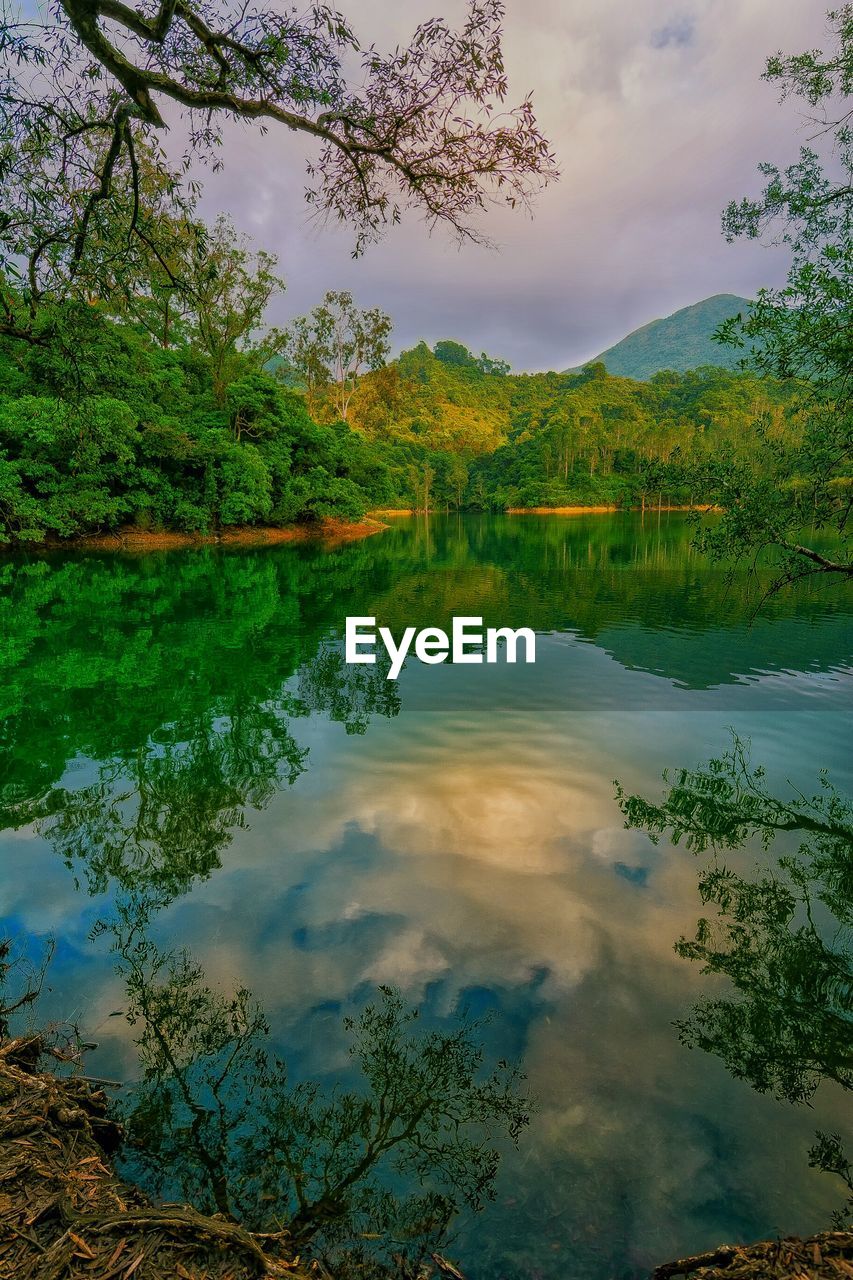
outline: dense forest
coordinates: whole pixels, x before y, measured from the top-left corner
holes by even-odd
[[[457,342],[421,343],[392,362],[355,375],[344,403],[332,372],[310,384],[304,360],[269,353],[276,346],[293,353],[285,338],[237,343],[226,336],[224,359],[203,318],[160,314],[160,328],[139,310],[117,315],[100,306],[77,302],[58,311],[38,344],[0,339],[0,533],[7,542],[36,542],[131,527],[206,532],[229,526],[355,519],[375,507],[498,510],[508,507],[608,503],[701,500],[705,495],[661,474],[661,464],[700,459],[725,451],[749,457],[749,428],[761,420],[779,434],[795,432],[794,389],[785,383],[718,368],[655,375],[648,383],[610,376],[600,362],[575,373],[512,374],[504,361],[475,356]]]
[[[128,528],[210,534],[224,528],[358,519],[371,509],[478,510],[571,506],[728,505],[733,479],[743,493],[765,472],[777,472],[772,494],[784,497],[796,520],[815,457],[801,442],[811,429],[810,370],[794,359],[754,358],[770,341],[766,330],[795,309],[765,300],[731,318],[717,362],[688,371],[662,370],[643,381],[610,373],[602,361],[561,373],[514,374],[504,359],[474,354],[458,341],[422,342],[391,361],[392,319],[376,307],[361,309],[349,293],[333,291],[281,332],[265,323],[270,305],[285,287],[275,255],[253,245],[224,215],[207,225],[198,213],[198,190],[170,171],[157,149],[140,139],[127,158],[130,197],[89,198],[83,227],[65,226],[61,189],[46,213],[40,203],[43,181],[35,152],[18,177],[0,259],[0,539],[7,544],[39,544]],[[85,132],[78,157],[81,183],[104,148]],[[820,467],[821,484],[846,483],[843,462]],[[53,157],[58,185],[68,180],[70,158]],[[834,487],[826,498],[833,511],[841,493]]]
[[[503,361],[474,356],[461,344],[444,340],[430,350],[423,342],[386,368],[365,377],[352,400],[351,421],[383,447],[397,495],[419,507],[492,509],[582,504],[640,505],[644,499],[657,501],[663,488],[669,501],[703,500],[705,492],[693,492],[671,464],[677,459],[693,464],[724,452],[745,460],[758,454],[749,429],[760,422],[779,437],[796,434],[795,387],[779,381],[713,367],[683,373],[661,372],[647,382],[610,376],[602,362],[589,365],[578,373],[511,374]]]
[[[352,227],[356,257],[410,209],[463,240],[484,240],[476,219],[492,200],[524,207],[559,171],[528,99],[503,116],[493,110],[507,92],[500,49],[502,4],[473,2],[459,33],[440,21],[419,27],[413,46],[369,63],[366,83],[353,95],[339,59],[358,44],[347,23],[254,17],[235,47],[233,31],[190,27],[188,51],[165,56],[161,28],[108,8],[141,56],[133,68],[104,35],[93,48],[90,25],[105,13],[101,0],[88,0],[89,18],[64,4],[53,35],[18,23],[4,28],[0,143],[0,539],[32,544],[129,527],[214,533],[224,527],[357,518],[374,507],[489,510],[576,505],[708,505],[723,513],[703,545],[730,559],[773,548],[785,579],[806,572],[851,573],[849,560],[815,550],[814,530],[831,529],[844,541],[850,504],[850,288],[849,183],[834,178],[852,167],[846,113],[826,123],[836,151],[831,171],[810,147],[787,170],[764,164],[764,193],[728,205],[722,227],[727,240],[779,237],[791,254],[785,285],[763,290],[719,325],[720,361],[634,380],[600,362],[562,373],[513,374],[502,359],[473,354],[456,340],[419,345],[390,361],[392,318],[333,290],[282,333],[265,325],[270,303],[284,287],[274,254],[253,246],[223,215],[208,225],[199,213],[200,185],[183,160],[160,145],[165,122],[151,95],[162,95],[187,112],[194,147],[217,167],[219,115],[274,121],[322,140],[323,151],[309,166],[308,201],[316,213]],[[848,94],[849,34],[845,11],[829,15],[838,55],[768,60],[766,78],[814,106]],[[258,108],[256,76],[262,64],[266,97]]]
[[[117,322],[79,303],[62,319],[73,339],[33,345],[7,341],[0,355],[0,529],[7,539],[30,542],[114,529],[131,522],[138,527],[205,531],[219,526],[315,520],[334,515],[355,519],[369,504],[391,498],[385,469],[364,437],[340,425],[321,426],[311,420],[299,395],[278,384],[248,359],[236,363],[220,397],[215,392],[209,360],[190,342],[159,346],[130,324]]]

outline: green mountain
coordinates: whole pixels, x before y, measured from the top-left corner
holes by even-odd
[[[735,368],[743,353],[713,341],[713,333],[722,322],[749,307],[749,301],[736,295],[718,294],[679,310],[666,318],[654,320],[636,330],[594,359],[604,363],[610,374],[646,380],[658,371],[666,369],[682,372],[704,366]]]

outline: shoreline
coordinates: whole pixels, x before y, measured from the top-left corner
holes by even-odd
[[[192,1205],[154,1201],[116,1171],[114,1157],[126,1138],[103,1088],[83,1077],[61,1077],[42,1065],[42,1057],[51,1050],[41,1035],[29,1034],[0,1043],[0,1123],[5,1137],[0,1147],[0,1166],[5,1194],[0,1201],[0,1233],[5,1241],[0,1273],[6,1277],[101,1278],[138,1275],[139,1280],[161,1280],[174,1276],[203,1276],[210,1280],[313,1279],[315,1269],[301,1265],[297,1250],[285,1231],[264,1235],[251,1232],[236,1221],[198,1211]]]
[[[477,513],[458,511],[452,514],[558,515],[579,515],[596,514],[699,511],[708,512],[718,512],[722,509],[713,505],[699,504],[672,504],[659,506],[649,503],[644,508],[640,505],[620,506],[613,504],[584,505],[520,507],[505,508],[502,512],[483,512]],[[375,517],[407,517],[415,515],[445,515],[444,511],[439,509],[419,510],[412,508],[384,508],[371,510],[367,515]]]
[[[83,1076],[60,1076],[41,1064],[50,1047],[42,1035],[31,1033],[16,1038],[0,1037],[0,1123],[6,1140],[0,1145],[0,1168],[8,1191],[0,1205],[0,1230],[5,1238],[2,1274],[34,1278],[43,1274],[57,1277],[138,1275],[143,1280],[160,1280],[173,1275],[204,1275],[209,1280],[306,1280],[329,1273],[301,1260],[299,1247],[286,1228],[257,1234],[233,1219],[200,1211],[190,1204],[156,1202],[117,1172],[114,1158],[125,1142],[125,1131],[115,1117],[102,1083]],[[771,1275],[807,1275],[822,1280],[849,1274],[853,1253],[853,1231],[836,1229],[804,1237],[790,1236],[743,1244],[727,1244],[654,1267],[649,1280],[669,1280],[693,1276],[724,1280],[735,1272],[743,1280],[762,1280]],[[424,1280],[464,1280],[463,1272],[436,1252],[423,1270]]]
[[[588,506],[576,505],[553,507],[519,507],[507,508],[505,513],[509,515],[574,515],[615,513],[621,510],[631,510],[624,508],[620,508],[615,505],[602,504]]]
[[[717,512],[722,509],[713,505],[699,504],[672,504],[659,506],[648,502],[644,507],[638,505],[624,506],[608,505],[545,507],[528,507],[506,508],[505,515],[577,515],[607,513],[630,513],[687,512],[692,511]]]
[[[51,539],[38,543],[7,544],[0,548],[0,553],[35,552],[51,552],[65,550],[81,550],[139,552],[186,549],[208,546],[265,546],[299,542],[318,541],[333,545],[359,540],[381,532],[389,526],[366,515],[362,520],[350,522],[329,518],[314,524],[302,524],[283,526],[234,526],[209,534],[164,530],[155,531],[127,528],[111,533],[82,535],[64,540]]]
[[[440,510],[417,510],[413,508],[380,508],[369,511],[360,521],[345,521],[331,517],[315,523],[280,526],[232,526],[213,533],[184,532],[176,530],[148,530],[125,528],[109,533],[84,534],[65,539],[50,538],[40,542],[0,543],[0,557],[6,554],[52,552],[66,550],[83,550],[129,552],[166,551],[208,546],[266,546],[313,541],[334,545],[360,540],[387,530],[390,526],[381,518],[444,515]],[[511,516],[579,516],[597,514],[615,514],[701,511],[707,514],[721,512],[721,507],[698,504],[623,507],[601,504],[551,507],[512,507],[500,512],[479,514],[503,514]],[[478,514],[462,511],[456,515]]]

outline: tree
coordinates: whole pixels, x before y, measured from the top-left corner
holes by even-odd
[[[210,232],[198,228],[192,239],[184,276],[187,283],[189,302],[188,328],[191,338],[210,360],[214,394],[217,404],[225,405],[228,386],[239,363],[239,354],[252,350],[252,336],[259,327],[271,298],[284,288],[284,282],[275,273],[277,258],[264,250],[252,251],[248,238],[238,236],[229,218],[220,214]]]
[[[770,545],[776,550],[780,584],[813,573],[853,574],[848,545],[851,458],[853,451],[853,216],[853,4],[828,14],[836,45],[831,53],[776,54],[768,60],[764,78],[781,86],[782,98],[801,97],[813,112],[814,144],[802,147],[797,161],[783,171],[771,163],[759,166],[766,184],[761,197],[732,202],[724,213],[723,226],[727,239],[769,237],[790,249],[791,263],[785,287],[762,290],[747,314],[731,318],[720,330],[720,339],[738,344],[747,354],[749,362],[767,375],[798,380],[801,415],[798,432],[778,438],[767,418],[756,423],[757,444],[763,456],[747,466],[731,455],[705,463],[700,472],[700,483],[725,510],[717,529],[705,534],[704,543],[715,554],[743,555]],[[830,547],[814,542],[814,530],[827,530]],[[817,148],[826,143],[826,160]]]
[[[4,447],[0,467],[0,542],[5,542],[10,534],[19,541],[39,541],[49,534],[67,537],[78,530],[82,518],[91,528],[114,528],[128,512],[127,492],[132,483],[137,425],[127,405],[109,396],[86,396],[77,404],[47,396],[23,396],[15,400],[0,403],[0,441]]]
[[[469,476],[468,470],[462,458],[457,454],[450,455],[447,469],[446,480],[454,499],[457,511],[462,507],[466,488],[468,484]]]
[[[278,386],[267,373],[250,372],[228,385],[226,398],[233,435],[237,443],[246,438],[256,440],[274,437],[286,429],[285,406]]]
[[[73,183],[78,200],[52,203],[44,232],[53,252],[57,234],[78,263],[107,208],[132,239],[137,226],[142,181],[137,160],[140,144],[165,126],[173,104],[185,113],[192,153],[208,154],[221,140],[221,121],[230,116],[266,125],[272,121],[309,136],[317,146],[308,167],[312,186],[306,196],[319,214],[354,226],[358,253],[409,207],[419,209],[429,224],[447,223],[459,236],[482,240],[474,218],[489,203],[527,204],[535,190],[556,175],[554,158],[537,125],[529,97],[515,109],[494,111],[508,96],[501,47],[503,6],[500,0],[471,0],[460,31],[437,18],[421,24],[408,45],[383,56],[373,45],[363,50],[345,18],[323,3],[303,15],[242,5],[220,8],[203,0],[161,0],[153,11],[143,12],[119,0],[59,0],[47,25],[7,16],[0,28],[0,93],[5,107],[0,153],[0,181],[18,188],[28,185],[45,155],[50,156],[42,190],[70,180],[79,154],[85,154]],[[7,315],[5,332],[26,335],[26,327]],[[344,68],[361,53],[361,68],[350,81]],[[16,250],[7,242],[0,266],[6,269]]]
[[[351,400],[363,370],[380,370],[390,349],[388,339],[392,326],[390,318],[378,308],[358,310],[349,292],[329,291],[308,316],[299,317],[292,324],[285,337],[285,347],[290,363],[305,386],[310,412],[316,417],[320,393],[327,390],[337,417],[346,422]]]
[[[477,362],[469,350],[462,344],[452,340],[443,340],[436,343],[433,349],[433,353],[436,359],[443,363],[461,368],[476,369]]]
[[[113,308],[142,321],[158,295],[183,287],[174,263],[182,258],[187,226],[193,218],[197,186],[182,183],[180,174],[169,168],[161,151],[130,125],[127,111],[116,118],[116,136],[91,117],[88,109],[67,95],[41,104],[33,103],[16,83],[7,64],[0,72],[0,188],[3,192],[0,219],[0,333],[42,346],[55,339],[58,320],[57,305],[76,300],[91,304],[108,299]],[[141,315],[132,304],[141,297],[146,299]],[[4,53],[4,29],[0,26],[0,59]],[[101,181],[106,164],[111,165],[109,180]]]
[[[303,398],[261,368],[269,348],[249,337],[234,345],[234,334],[251,323],[251,311],[230,278],[231,307],[216,308],[213,296],[223,281],[216,268],[197,265],[202,295],[201,320],[209,307],[208,343],[217,366],[223,405],[215,405],[212,359],[196,343],[180,342],[165,348],[134,325],[118,322],[101,307],[72,301],[44,309],[46,342],[25,345],[0,338],[0,541],[41,541],[116,530],[130,525],[207,533],[224,525],[359,518],[370,506],[393,500],[387,464],[375,444],[342,423],[321,427],[310,419]],[[191,297],[176,301],[185,335],[193,335],[196,322]]]
[[[189,265],[208,232],[196,214],[197,184],[179,187],[178,175],[169,174],[148,145],[137,147],[137,166],[140,189],[147,197],[151,210],[145,227],[136,231],[142,239],[142,253],[129,271],[123,254],[116,255],[120,267],[116,279],[107,287],[107,304],[114,315],[136,325],[164,350],[183,344],[189,340],[187,322],[192,305],[192,272]],[[167,206],[159,193],[164,184],[174,184],[172,203]]]
[[[511,366],[508,361],[501,358],[493,358],[482,352],[479,358],[476,362],[479,371],[487,375],[508,376],[511,371]]]
[[[419,465],[410,465],[408,469],[408,484],[413,498],[415,510],[429,513],[431,509],[431,497],[432,485],[435,478],[435,470],[429,458],[424,458]]]

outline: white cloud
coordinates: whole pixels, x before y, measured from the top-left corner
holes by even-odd
[[[356,263],[351,260],[352,236],[343,229],[312,226],[302,199],[306,140],[273,128],[264,139],[254,129],[236,125],[227,132],[224,171],[207,179],[205,208],[227,208],[259,241],[278,252],[290,287],[273,311],[279,323],[311,306],[328,287],[351,287],[361,301],[386,307],[395,319],[397,345],[451,336],[509,358],[519,367],[562,367],[591,356],[635,326],[716,291],[749,292],[784,275],[784,255],[757,245],[726,246],[719,232],[719,214],[728,199],[757,188],[756,164],[764,158],[791,159],[800,141],[795,105],[778,106],[774,87],[760,81],[765,57],[777,47],[796,49],[820,44],[824,36],[821,9],[791,0],[743,0],[735,6],[722,0],[571,0],[534,0],[508,6],[505,47],[513,99],[532,87],[541,122],[557,148],[563,179],[540,198],[534,220],[499,209],[483,223],[501,250],[455,246],[442,231],[430,237],[415,215]],[[352,14],[359,33],[383,46],[404,39],[415,22],[436,8],[458,17],[462,4],[373,2]]]

